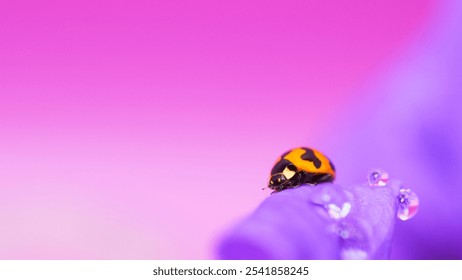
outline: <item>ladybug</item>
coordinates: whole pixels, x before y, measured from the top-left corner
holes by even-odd
[[[268,183],[268,187],[276,192],[306,184],[313,185],[324,182],[330,182],[334,181],[336,175],[335,168],[331,161],[322,153],[314,149],[305,147],[299,147],[286,152],[280,156],[272,168],[270,178]]]

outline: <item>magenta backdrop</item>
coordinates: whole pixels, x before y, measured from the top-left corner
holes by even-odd
[[[213,258],[213,248],[217,239],[224,230],[256,207],[269,193],[260,190],[265,185],[269,169],[278,155],[286,149],[300,145],[312,145],[329,154],[322,142],[330,123],[348,116],[348,107],[362,100],[362,95],[355,88],[406,47],[427,28],[438,7],[433,1],[338,1],[303,1],[97,1],[0,1],[0,259],[190,259]]]

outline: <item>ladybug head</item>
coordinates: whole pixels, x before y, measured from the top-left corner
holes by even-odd
[[[280,188],[288,181],[286,177],[282,174],[274,174],[276,175],[272,175],[269,181],[268,186],[269,188],[274,189],[278,189]]]
[[[291,179],[295,176],[297,168],[292,164],[291,163],[287,165],[286,165],[282,171],[283,172],[272,174],[269,181],[268,186],[271,189],[281,190],[285,188],[287,186],[291,184]]]

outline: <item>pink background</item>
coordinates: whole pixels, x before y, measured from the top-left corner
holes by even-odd
[[[314,146],[329,154],[323,139],[332,135],[331,124],[344,120],[353,113],[348,109],[366,100],[357,87],[371,76],[380,75],[380,68],[400,53],[428,28],[440,7],[435,1],[337,1],[303,1],[98,1],[77,1],[73,4],[61,1],[1,1],[0,9],[0,259],[192,259],[213,258],[213,249],[221,233],[257,206],[269,193],[261,190],[266,184],[269,169],[279,154],[289,148],[300,145]]]

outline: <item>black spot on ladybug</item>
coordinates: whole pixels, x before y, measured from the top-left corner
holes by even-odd
[[[297,171],[297,167],[295,166],[296,165],[290,164],[285,167],[291,171]]]
[[[317,158],[312,150],[308,148],[303,148],[303,149],[305,152],[306,153],[302,154],[301,158],[304,160],[312,162],[317,169],[319,169],[321,166],[321,161]]]
[[[271,171],[271,174],[282,173],[283,171],[287,166],[292,164],[289,160],[283,159],[280,160],[280,161],[275,164]]]

